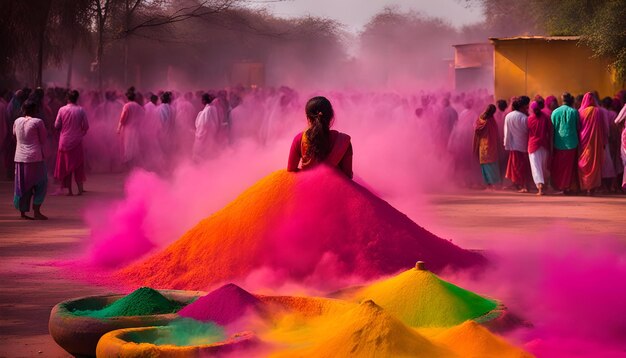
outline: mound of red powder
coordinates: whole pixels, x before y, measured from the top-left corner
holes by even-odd
[[[325,289],[332,288],[332,277],[357,277],[368,279],[394,273],[412,266],[419,260],[426,261],[431,271],[438,272],[447,267],[455,269],[482,265],[486,261],[480,254],[465,250],[429,232],[368,190],[330,168],[320,168],[312,171],[296,173],[277,171],[262,179],[221,210],[203,220],[163,251],[155,254],[143,261],[129,266],[118,273],[116,277],[126,282],[164,288],[189,289],[206,289],[220,283],[242,279],[253,273],[263,270],[277,276]]]
[[[262,309],[262,302],[254,296],[236,285],[231,283],[223,286],[198,299],[178,312],[181,317],[186,317],[205,322],[211,321],[223,326],[235,321],[247,314],[252,313],[259,313]]]

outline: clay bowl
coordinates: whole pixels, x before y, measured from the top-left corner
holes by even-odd
[[[115,295],[89,296],[63,301],[52,308],[49,321],[49,332],[57,344],[71,354],[78,356],[95,356],[98,341],[105,333],[122,328],[159,326],[167,324],[179,316],[175,313],[139,316],[127,316],[104,318],[96,318],[85,316],[78,316],[71,312],[75,310],[96,310],[101,309],[125,296],[120,293]],[[206,292],[198,291],[158,290],[161,294],[169,299],[185,305],[206,294]]]
[[[167,342],[172,332],[172,327],[144,327],[142,328],[131,328],[121,329],[109,332],[102,336],[97,344],[96,353],[96,357],[202,357],[215,355],[219,355],[231,352],[236,349],[245,349],[253,346],[259,342],[253,332],[246,331],[238,333],[223,341],[207,344],[183,346],[178,346],[171,343]],[[154,344],[157,339],[164,340],[164,343]]]

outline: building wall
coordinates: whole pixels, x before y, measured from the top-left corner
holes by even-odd
[[[471,44],[455,45],[454,73],[455,87],[456,91],[469,91],[479,89],[485,89],[492,93],[494,89],[494,73],[493,69],[494,53],[494,49],[492,43],[479,43],[475,44]]]
[[[493,67],[470,67],[466,68],[459,68],[455,69],[455,91],[470,91],[480,89],[485,89],[491,93],[493,92],[494,77],[493,76]]]
[[[597,90],[601,96],[611,96],[622,87],[616,84],[606,60],[593,58],[591,50],[583,44],[579,46],[577,41],[569,40],[517,39],[513,40],[493,40],[495,49],[494,60],[495,82],[495,97],[508,99],[513,96],[525,94],[531,97],[538,93],[544,96],[553,95],[557,96],[567,91],[575,95],[584,93],[588,91]]]
[[[230,79],[230,86],[236,86],[241,85],[248,88],[264,87],[265,83],[265,67],[263,63],[251,62],[240,62],[233,64]]]

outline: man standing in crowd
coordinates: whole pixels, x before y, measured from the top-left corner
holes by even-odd
[[[552,174],[552,184],[555,190],[568,194],[577,189],[577,167],[578,147],[579,143],[578,132],[580,125],[579,112],[573,108],[574,98],[570,93],[566,92],[562,96],[562,105],[552,112],[551,119],[554,129],[554,139],[553,137],[554,149],[551,172]]]
[[[220,126],[220,120],[215,106],[213,103],[215,98],[211,94],[205,93],[202,97],[202,102],[205,106],[202,111],[198,114],[195,123],[196,130],[195,133],[195,138],[193,146],[193,160],[196,162],[200,162],[214,154],[217,146],[217,136]]]
[[[84,191],[83,183],[86,179],[84,164],[84,153],[82,143],[83,138],[86,134],[89,128],[86,114],[82,107],[77,105],[79,94],[77,90],[73,90],[68,93],[68,104],[59,110],[54,126],[60,133],[59,144],[54,174],[55,179],[61,181],[61,186],[60,191],[67,187],[69,196],[73,195],[71,180],[73,175],[78,188],[78,195],[82,195]]]
[[[512,104],[513,111],[506,115],[504,126],[504,147],[509,153],[509,157],[506,172],[506,178],[510,179],[517,188],[519,192],[524,193],[528,192],[527,186],[529,179],[530,166],[528,154],[528,118],[527,114],[530,101],[528,97],[522,96],[514,100]]]

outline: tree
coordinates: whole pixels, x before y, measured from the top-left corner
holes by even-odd
[[[375,15],[366,25],[360,36],[360,53],[361,63],[370,68],[365,70],[374,81],[394,85],[404,83],[407,76],[419,78],[429,85],[446,85],[440,80],[446,77],[447,66],[443,60],[452,56],[452,45],[457,41],[458,35],[455,29],[449,24],[440,19],[427,16],[417,12],[407,12],[392,8],[387,8]]]
[[[165,0],[92,0],[92,10],[96,19],[97,47],[96,59],[98,88],[102,88],[102,82],[104,66],[103,62],[106,44],[110,41],[124,40],[124,82],[128,81],[128,67],[129,45],[130,38],[147,29],[165,28],[171,25],[194,18],[199,18],[212,14],[221,13],[231,8],[244,0],[189,0],[185,1]]]
[[[18,1],[0,1],[0,11],[2,15],[0,22],[0,33],[1,45],[0,67],[3,71],[2,82],[12,82],[9,77],[14,77],[16,71],[23,71],[32,75],[28,82],[36,86],[41,86],[43,82],[43,71],[46,66],[60,63],[67,54],[71,52],[74,44],[80,41],[88,31],[88,0],[28,0]]]

